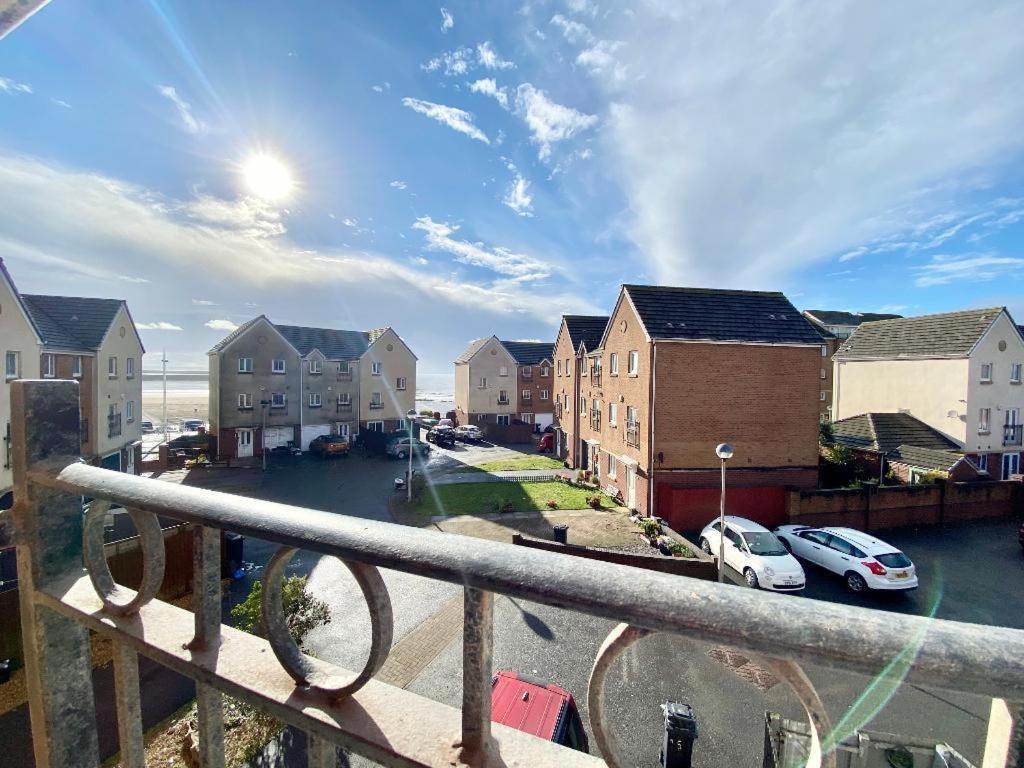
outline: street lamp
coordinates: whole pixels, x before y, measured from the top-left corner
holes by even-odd
[[[407,491],[407,500],[411,505],[412,499],[412,468],[413,464],[412,460],[414,447],[413,440],[414,428],[415,424],[414,420],[417,415],[415,409],[410,409],[406,414],[409,426],[409,445],[408,456]]]
[[[259,402],[261,406],[261,419],[262,423],[261,432],[262,471],[266,471],[267,464],[266,433],[266,412],[267,406],[271,404],[271,400],[261,399]]]
[[[734,451],[732,446],[727,443],[721,443],[716,448],[716,454],[721,460],[721,487],[720,502],[719,535],[718,580],[719,584],[724,581],[724,551],[725,529],[725,499],[726,477],[726,461],[733,457]]]

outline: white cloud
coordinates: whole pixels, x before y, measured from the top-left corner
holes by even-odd
[[[197,306],[216,306],[215,302],[209,300],[199,299],[194,299],[194,297],[191,301],[192,305]]]
[[[390,83],[386,81],[380,84],[374,84],[371,89],[378,93],[382,93],[390,91],[391,87]]]
[[[150,330],[173,331],[183,331],[182,327],[166,321],[154,321],[156,322],[142,323],[136,323],[136,328],[140,330]]]
[[[573,44],[580,43],[589,43],[593,41],[594,37],[589,27],[581,22],[569,19],[561,14],[555,14],[550,21],[551,24],[559,28],[566,40]]]
[[[860,246],[839,256],[838,260],[841,264],[857,258],[869,252],[868,248],[864,246]]]
[[[230,332],[236,330],[239,326],[235,323],[226,319],[213,319],[204,323],[205,327],[215,330],[226,331]]]
[[[433,72],[443,68],[444,74],[448,76],[465,75],[475,64],[476,59],[473,48],[461,47],[453,51],[445,52],[420,66],[423,70]]]
[[[33,88],[28,84],[15,81],[5,77],[0,77],[0,91],[11,94],[19,94],[17,93],[29,94],[33,94]]]
[[[494,78],[483,78],[475,81],[469,85],[470,91],[490,96],[496,100],[503,108],[508,109],[509,103],[507,91],[504,87],[499,87]]]
[[[531,132],[533,141],[540,145],[539,156],[542,160],[549,157],[552,144],[569,138],[596,125],[599,118],[553,102],[544,91],[537,89],[531,83],[520,84],[516,92],[516,112],[525,121]]]
[[[190,218],[204,225],[229,230],[234,234],[252,237],[275,237],[283,234],[287,231],[281,220],[281,212],[260,199],[248,197],[232,201],[207,195],[198,195],[192,200],[182,205],[181,210]]]
[[[532,197],[528,192],[530,182],[520,175],[517,172],[503,200],[504,204],[521,216],[532,216]]]
[[[935,255],[928,263],[913,267],[916,276],[914,284],[919,287],[927,287],[952,283],[988,281],[998,277],[1017,276],[1024,274],[1024,258],[1000,256],[991,254],[970,253],[953,255]]]
[[[184,128],[188,133],[195,134],[199,134],[205,132],[207,128],[206,124],[194,116],[192,112],[192,106],[179,95],[173,86],[165,85],[157,86],[158,92],[170,101],[176,108],[180,119]]]
[[[590,0],[567,0],[566,5],[571,12],[579,14],[584,13],[594,16],[597,14],[597,6]]]
[[[515,64],[510,61],[502,59],[489,41],[485,41],[477,46],[477,52],[479,64],[488,69],[497,69],[501,70],[514,68]]]
[[[402,100],[403,104],[413,110],[445,125],[454,130],[486,144],[490,143],[489,139],[473,122],[474,116],[470,113],[460,109],[414,98],[407,97]]]
[[[630,74],[629,85],[598,81],[611,105],[601,135],[606,171],[618,179],[631,219],[624,228],[658,282],[759,287],[809,263],[907,229],[908,224],[954,206],[1018,158],[1024,145],[1023,38],[1007,31],[1024,28],[1024,4],[1008,2],[980,5],[960,0],[936,6],[913,0],[905,3],[743,4],[651,3],[627,20],[613,15],[601,35],[626,43],[615,55]]]
[[[430,216],[418,217],[411,228],[425,232],[428,250],[448,252],[462,263],[489,269],[516,281],[530,281],[545,278],[551,274],[550,266],[529,256],[515,253],[504,247],[486,247],[482,243],[452,238],[459,226],[433,221]]]
[[[400,180],[395,180],[389,183],[391,187],[400,190],[405,190],[408,186],[406,181]]]
[[[447,8],[441,6],[440,10],[442,18],[441,27],[442,32],[446,32],[454,27],[454,18]]]
[[[52,97],[49,99],[53,103],[59,106],[63,107],[67,109],[72,109],[72,105],[64,100]]]
[[[626,78],[626,69],[618,60],[615,55],[624,43],[617,41],[600,40],[590,47],[580,52],[576,58],[576,63],[588,70],[593,76],[608,77],[615,82],[623,82]]]

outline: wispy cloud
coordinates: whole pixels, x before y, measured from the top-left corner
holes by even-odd
[[[593,41],[594,37],[589,27],[582,23],[568,18],[561,14],[556,14],[550,19],[550,24],[560,29],[566,40],[573,44],[580,43],[589,43]]]
[[[502,202],[508,207],[521,216],[532,216],[532,196],[527,192],[531,183],[517,172]]]
[[[392,85],[386,81],[385,82],[371,86],[374,91],[378,93],[384,93],[390,91]]]
[[[840,263],[844,263],[860,257],[870,251],[866,246],[861,246],[857,248],[844,253],[839,256],[838,260]]]
[[[256,198],[247,197],[235,200],[228,200],[208,195],[199,195],[181,206],[181,210],[190,218],[206,226],[219,228],[230,231],[234,234],[257,238],[276,237],[287,232],[279,210]]]
[[[140,330],[165,331],[184,331],[182,327],[166,321],[154,321],[156,322],[140,323],[136,323],[136,327]]]
[[[516,64],[501,57],[489,41],[485,41],[477,46],[477,54],[480,65],[488,69],[497,69],[501,70],[514,68]]]
[[[421,69],[429,72],[442,71],[447,76],[462,76],[479,67],[494,70],[503,70],[515,68],[515,64],[501,57],[491,42],[486,41],[473,48],[463,46],[451,51],[444,52],[421,65]]]
[[[238,328],[237,324],[227,319],[213,319],[204,323],[205,327],[215,330],[232,332]]]
[[[193,298],[191,301],[192,305],[197,306],[216,306],[216,303],[210,300],[198,299]]]
[[[191,104],[183,99],[178,93],[175,87],[167,85],[161,85],[156,87],[160,94],[171,102],[176,108],[183,127],[188,133],[195,134],[199,134],[205,132],[207,128],[206,124],[193,115]]]
[[[454,18],[447,8],[441,6],[440,11],[442,17],[441,26],[442,32],[446,32],[454,27]]]
[[[487,247],[481,244],[451,237],[459,230],[459,226],[435,221],[429,215],[417,219],[411,228],[424,232],[428,250],[447,252],[463,263],[488,269],[518,281],[531,281],[541,279],[550,275],[551,269],[548,265],[529,256],[515,253],[504,247]]]
[[[952,283],[989,281],[999,277],[1013,276],[1018,277],[1024,275],[1024,258],[975,253],[951,255],[943,254],[933,256],[928,263],[914,267],[913,270],[917,276],[913,284],[919,287],[927,287]]]
[[[592,16],[596,16],[598,9],[595,3],[590,0],[567,0],[566,5],[571,12],[579,14],[588,14]]]
[[[5,77],[0,77],[0,91],[10,94],[33,94],[33,88],[29,84],[15,81]]]
[[[506,89],[498,86],[495,78],[484,78],[472,82],[469,86],[471,92],[487,95],[495,99],[503,108],[508,109],[509,105],[508,95]]]
[[[456,131],[489,145],[491,140],[474,124],[474,117],[471,113],[452,107],[414,98],[406,97],[401,101],[404,105],[429,118],[437,121]]]
[[[408,186],[406,181],[402,180],[395,180],[390,183],[390,187],[400,190],[405,190]]]
[[[625,66],[616,58],[616,52],[622,47],[623,43],[619,41],[599,40],[595,44],[579,53],[576,58],[576,63],[589,71],[591,75],[598,77],[606,77],[615,82],[623,82],[626,78],[627,72]]]
[[[57,98],[51,97],[50,100],[53,103],[64,108],[68,109],[72,109],[72,105],[66,101]]]
[[[540,146],[539,157],[543,160],[550,156],[552,144],[568,139],[596,125],[599,118],[553,102],[545,92],[527,82],[519,86],[516,92],[516,112],[526,123],[531,132],[533,141]]]

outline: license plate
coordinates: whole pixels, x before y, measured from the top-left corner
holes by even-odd
[[[909,573],[905,571],[900,571],[902,572],[896,572],[894,576],[898,579],[903,579],[908,578],[909,574]]]

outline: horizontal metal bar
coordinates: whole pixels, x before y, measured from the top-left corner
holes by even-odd
[[[78,494],[104,498],[174,518],[225,529],[299,548],[579,611],[652,630],[675,633],[782,658],[875,674],[898,657],[910,665],[908,679],[954,690],[1019,699],[1024,693],[1024,631],[918,617],[744,589],[630,567],[576,558],[569,565],[563,555],[506,544],[291,506],[157,481],[75,463],[64,468],[57,476],[38,476],[31,479]]]
[[[163,665],[257,707],[288,724],[387,766],[455,766],[462,718],[459,710],[373,679],[351,696],[334,702],[329,696],[297,686],[281,667],[266,640],[225,626],[219,648],[191,651],[187,647],[193,633],[192,613],[156,600],[145,605],[135,617],[116,617],[105,613],[87,575],[36,594],[38,602],[118,642],[122,642]],[[603,760],[535,737],[511,728],[495,724],[492,733],[497,747],[480,766],[557,765],[561,768],[601,768]]]

